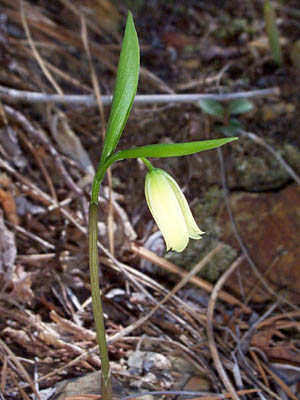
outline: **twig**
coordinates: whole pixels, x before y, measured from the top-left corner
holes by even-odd
[[[66,169],[64,165],[60,155],[52,145],[46,136],[41,130],[34,127],[31,123],[25,116],[25,115],[9,106],[5,106],[3,107],[7,116],[15,122],[22,126],[23,129],[30,135],[36,138],[41,143],[45,146],[51,155],[54,159],[56,166],[64,181],[69,188],[76,196],[80,198],[83,196],[83,192],[80,187],[76,184]]]
[[[174,295],[188,282],[190,281],[194,274],[205,266],[211,259],[222,247],[222,245],[220,245],[206,255],[196,267],[191,270],[188,274],[184,275],[179,283],[170,291],[167,294],[162,300],[158,302],[150,312],[141,318],[114,335],[113,336],[113,340],[120,340],[124,336],[129,334],[139,326],[147,322],[156,311]]]
[[[290,399],[294,400],[298,400],[298,398],[292,391],[288,385],[278,376],[273,372],[271,368],[269,368],[266,364],[262,362],[262,365],[265,370],[282,389],[288,396]]]
[[[61,89],[53,78],[51,74],[45,65],[45,64],[37,49],[35,44],[32,38],[30,30],[25,16],[23,0],[20,0],[20,10],[22,23],[28,40],[30,46],[34,56],[44,74],[55,89],[60,95],[64,95]]]
[[[154,104],[177,103],[193,103],[203,99],[208,99],[220,101],[226,101],[244,98],[257,98],[275,95],[276,96],[280,95],[280,90],[277,86],[272,88],[224,94],[165,94],[143,95],[136,95],[134,102],[136,104]],[[68,95],[48,94],[36,92],[25,91],[21,91],[2,86],[0,86],[0,98],[5,100],[16,101],[21,101],[29,103],[39,103],[72,104],[91,106],[97,105],[97,101],[95,95]],[[108,95],[103,95],[101,98],[103,105],[111,104],[112,96]]]
[[[232,273],[240,264],[243,260],[245,256],[240,256],[231,266],[221,277],[216,284],[212,292],[209,303],[207,313],[207,332],[209,345],[212,357],[217,370],[222,381],[227,390],[231,396],[233,400],[239,400],[239,397],[237,393],[229,379],[225,370],[222,364],[219,356],[214,337],[213,326],[213,317],[215,305],[220,291],[223,285],[227,279]]]
[[[5,342],[0,339],[0,344],[3,349],[15,365],[16,366],[18,371],[25,379],[30,386],[33,392],[38,400],[42,400],[39,394],[36,390],[34,383],[31,378],[30,376],[19,360],[15,355],[11,349],[7,346]]]
[[[157,303],[154,307],[149,313],[138,320],[113,336],[112,340],[120,340],[123,336],[127,335],[141,325],[146,323],[157,310],[170,299],[191,280],[191,278],[203,268],[212,258],[216,253],[218,253],[223,246],[221,243],[216,248],[208,253],[188,274],[183,276],[176,286],[170,291],[167,294],[161,301]],[[210,374],[208,367],[203,357],[201,360],[203,365],[204,365],[207,373]],[[211,376],[212,379],[215,379],[215,376]]]
[[[140,257],[148,260],[157,265],[161,267],[165,270],[171,273],[176,274],[182,277],[188,274],[188,273],[169,261],[163,258],[158,256],[154,253],[147,249],[141,246],[139,246],[135,243],[131,243],[130,250],[136,254]],[[252,310],[236,298],[225,291],[221,291],[219,294],[220,299],[234,306],[240,306],[244,313],[251,314]],[[205,280],[197,276],[190,277],[190,282],[201,288],[209,293],[213,291],[213,285]]]
[[[254,332],[261,322],[262,323],[269,315],[273,314],[272,313],[277,307],[280,301],[278,301],[272,305],[259,319],[252,324],[243,336],[240,341],[240,349],[244,354],[248,351],[249,345],[253,335],[254,335]]]

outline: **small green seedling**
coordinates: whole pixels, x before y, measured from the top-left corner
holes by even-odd
[[[238,130],[242,128],[242,124],[236,116],[249,112],[253,109],[253,103],[246,99],[240,98],[242,99],[236,99],[232,101],[226,106],[215,100],[209,99],[204,99],[199,101],[198,104],[202,110],[204,112],[209,115],[214,116],[218,122],[216,126],[217,131],[223,134],[228,137],[235,136],[238,132]]]
[[[155,144],[115,151],[132,107],[138,84],[139,70],[139,43],[132,16],[129,11],[119,62],[112,104],[106,134],[98,167],[93,181],[89,211],[89,261],[93,311],[101,361],[101,400],[112,400],[112,392],[111,375],[105,331],[102,303],[99,286],[98,222],[98,199],[100,187],[107,170],[112,164],[121,160],[136,158],[141,159],[149,170],[146,178],[145,193],[149,208],[162,233],[168,248],[182,251],[186,246],[189,238],[200,239],[203,233],[196,224],[183,194],[174,179],[164,171],[154,167],[147,158],[158,158],[184,156],[215,148],[238,139],[234,137],[184,143],[164,144]]]

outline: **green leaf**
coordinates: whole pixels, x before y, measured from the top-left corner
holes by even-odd
[[[246,99],[238,99],[231,101],[228,107],[228,112],[230,115],[235,114],[241,114],[246,113],[252,110],[253,108],[253,103]]]
[[[272,53],[273,59],[278,66],[282,65],[282,54],[281,50],[279,32],[276,23],[276,18],[272,4],[269,0],[265,0],[264,7],[264,17],[266,30]]]
[[[225,109],[218,101],[209,99],[201,99],[203,100],[199,100],[198,104],[202,110],[204,112],[210,115],[212,115],[220,118],[224,118],[225,116]]]
[[[219,127],[219,131],[228,137],[235,136],[233,135],[237,134],[238,130],[242,128],[242,126],[239,120],[234,118],[233,118],[229,121],[228,125],[224,126],[224,125]]]
[[[133,20],[132,14],[129,12],[128,14],[122,47],[118,67],[113,99],[104,143],[101,157],[101,161],[105,161],[114,151],[118,143],[130,113],[136,92],[138,83],[140,58],[139,51],[139,46],[138,39]]]
[[[236,136],[231,138],[224,138],[212,140],[202,141],[197,141],[184,143],[162,144],[157,144],[142,146],[125,150],[123,150],[113,154],[107,161],[108,166],[117,161],[125,159],[146,157],[144,158],[161,158],[183,156],[189,155],[203,151],[213,149],[221,146],[225,144],[238,139]]]

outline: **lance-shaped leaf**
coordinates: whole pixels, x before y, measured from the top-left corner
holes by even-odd
[[[120,151],[112,155],[107,161],[108,166],[117,161],[125,159],[134,158],[161,158],[182,156],[194,154],[202,151],[207,150],[213,149],[221,146],[225,144],[238,139],[237,137],[233,137],[229,138],[224,138],[212,140],[202,141],[197,141],[184,143],[162,144],[156,144],[137,147]]]
[[[233,114],[237,115],[240,114],[246,113],[252,110],[253,108],[253,103],[246,99],[236,99],[231,102],[228,107],[228,112],[230,115]]]
[[[118,143],[128,118],[134,99],[137,89],[139,73],[140,56],[139,55],[139,46],[138,39],[133,20],[132,14],[129,12],[128,14],[124,36],[118,67],[116,80],[112,104],[101,158],[102,162],[106,160],[114,151]]]
[[[225,109],[218,101],[210,99],[203,99],[198,101],[198,103],[203,112],[208,113],[206,114],[212,115],[221,119],[225,117]]]

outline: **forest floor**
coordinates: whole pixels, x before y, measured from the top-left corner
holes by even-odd
[[[187,398],[182,391],[193,391],[196,399],[300,399],[300,277],[299,270],[300,248],[300,150],[299,121],[300,15],[297,0],[273,1],[280,41],[281,63],[274,61],[265,27],[263,1],[184,1],[40,0],[0,0],[0,370],[0,399],[99,399],[99,360],[91,304],[87,243],[87,223],[91,184],[99,158],[109,110],[108,103],[88,102],[94,94],[93,80],[103,96],[112,94],[127,12],[132,11],[140,43],[141,67],[138,94],[170,95],[163,104],[154,99],[145,104],[135,103],[119,145],[120,149],[147,144],[205,140],[233,134],[240,139],[222,148],[187,157],[153,160],[154,164],[172,174],[183,188],[198,224],[207,233],[201,241],[192,241],[182,254],[167,253],[164,242],[148,210],[144,195],[145,168],[136,160],[122,161],[111,167],[111,179],[105,179],[100,196],[99,246],[101,283],[115,397],[148,392],[148,398],[165,397]],[[220,100],[219,106],[227,110],[226,116],[211,115],[197,102],[178,103],[175,98],[181,94],[208,94],[227,95],[227,101]],[[228,111],[236,95],[241,92],[250,105],[248,112],[230,116]],[[80,95],[79,102],[63,95]],[[59,95],[55,101],[48,98],[49,93]]]

